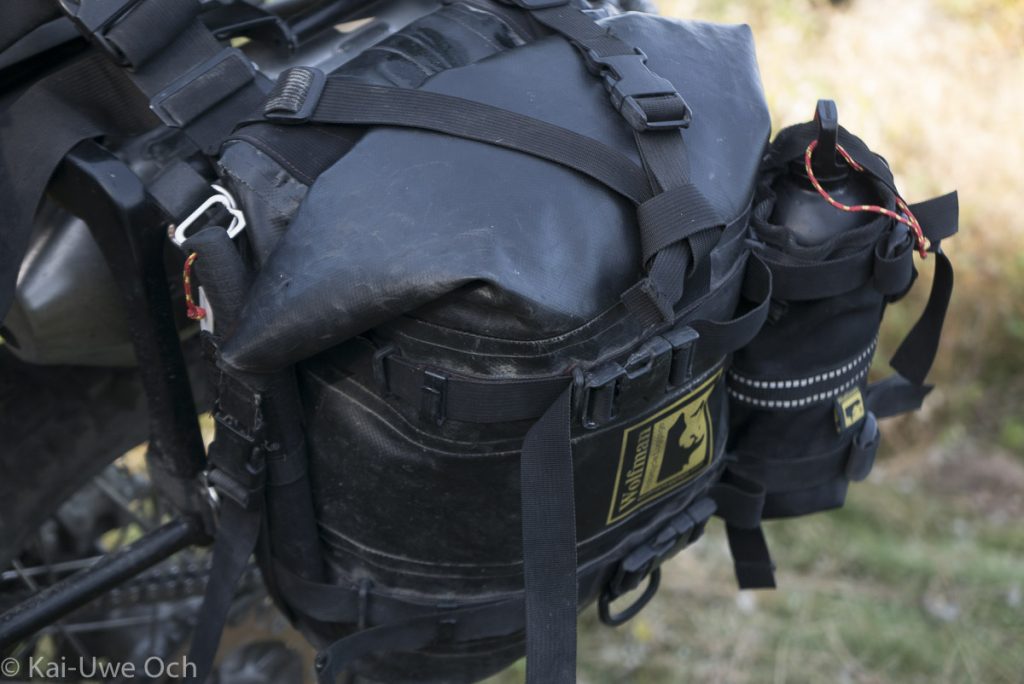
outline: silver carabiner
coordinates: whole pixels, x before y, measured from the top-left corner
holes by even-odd
[[[243,212],[239,209],[233,196],[222,186],[215,184],[210,184],[215,193],[198,206],[191,214],[178,224],[174,230],[172,240],[176,245],[181,246],[187,238],[186,231],[207,211],[216,204],[222,205],[232,218],[227,230],[228,238],[235,238],[246,226],[246,220]]]

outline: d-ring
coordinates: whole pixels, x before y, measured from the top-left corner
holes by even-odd
[[[631,605],[619,613],[613,614],[611,610],[611,603],[614,599],[606,588],[602,593],[598,602],[599,616],[602,622],[609,626],[619,626],[636,616],[650,601],[656,593],[660,584],[661,570],[659,566],[650,572],[648,583],[642,595],[637,598]]]

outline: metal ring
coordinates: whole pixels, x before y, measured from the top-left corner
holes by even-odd
[[[647,586],[642,594],[627,608],[616,614],[611,613],[611,601],[618,597],[612,597],[607,588],[602,592],[598,602],[599,616],[602,622],[609,626],[619,626],[636,616],[650,601],[659,589],[661,574],[659,566],[650,573]]]

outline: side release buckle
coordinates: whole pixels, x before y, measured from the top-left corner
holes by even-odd
[[[592,50],[587,53],[588,67],[596,73],[600,73],[614,106],[633,128],[638,131],[671,129],[688,127],[692,119],[691,109],[670,81],[652,72],[647,66],[647,54],[635,47],[635,53],[602,57]]]

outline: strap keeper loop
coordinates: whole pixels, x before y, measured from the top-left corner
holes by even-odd
[[[447,388],[448,380],[447,376],[435,370],[427,368],[423,370],[423,378],[421,388],[422,392],[421,396],[420,415],[423,420],[440,427],[446,420]]]
[[[627,375],[627,371],[622,365],[613,362],[601,366],[594,370],[575,377],[577,388],[577,409],[583,428],[594,429],[612,420],[616,414],[616,397],[619,381]]]
[[[279,76],[278,81],[263,108],[263,114],[267,119],[284,123],[301,123],[309,120],[314,114],[326,84],[326,77],[323,71],[313,67],[300,66],[287,69]]]

